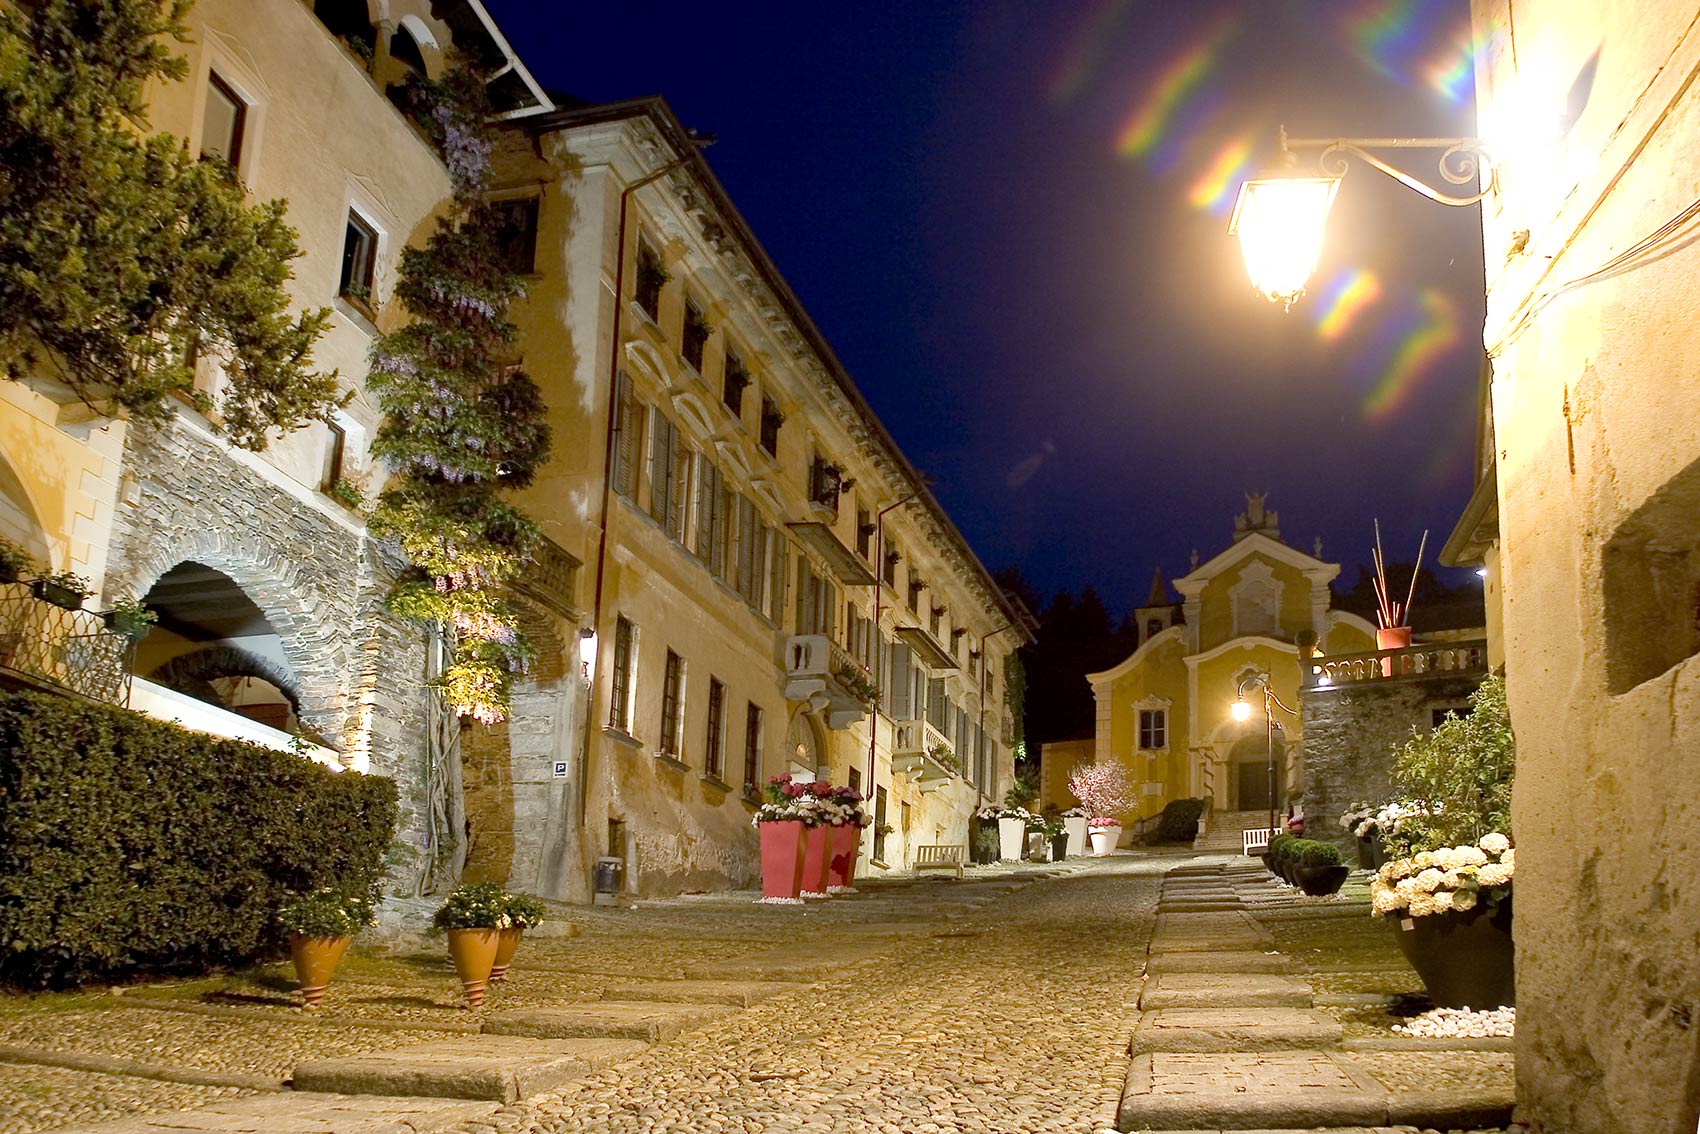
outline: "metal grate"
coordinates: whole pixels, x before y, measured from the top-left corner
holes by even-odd
[[[99,701],[119,705],[127,703],[129,661],[132,645],[129,639],[108,629],[100,615],[86,610],[67,610],[37,597],[28,583],[0,583],[0,668]]]

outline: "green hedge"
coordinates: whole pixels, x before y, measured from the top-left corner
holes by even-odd
[[[273,953],[284,941],[274,915],[288,892],[330,885],[376,892],[397,820],[396,788],[390,779],[331,771],[295,755],[206,736],[123,710],[30,693],[0,693],[0,979],[8,983],[59,986],[142,971],[192,972]]]
[[[1279,834],[1272,838],[1270,846],[1271,855],[1276,859],[1304,866],[1340,865],[1343,861],[1339,850],[1331,843]]]
[[[1158,827],[1158,838],[1163,841],[1193,841],[1197,833],[1197,825],[1205,806],[1205,800],[1188,798],[1170,801],[1164,808],[1160,816]]]

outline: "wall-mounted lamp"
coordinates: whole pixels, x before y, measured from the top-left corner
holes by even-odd
[[[1252,284],[1264,297],[1288,307],[1301,295],[1320,258],[1327,217],[1348,166],[1348,153],[1436,203],[1457,207],[1475,205],[1495,188],[1495,172],[1491,157],[1479,138],[1288,138],[1283,127],[1280,134],[1282,167],[1271,174],[1243,181],[1229,225],[1229,235],[1238,235]],[[1441,178],[1452,185],[1465,185],[1480,178],[1482,191],[1468,196],[1451,196],[1395,168],[1369,151],[1390,149],[1441,150],[1438,167]],[[1302,174],[1297,168],[1296,150],[1319,150],[1316,172]]]
[[[581,628],[579,643],[582,677],[587,682],[591,682],[597,658],[598,640],[595,629],[589,625]]]

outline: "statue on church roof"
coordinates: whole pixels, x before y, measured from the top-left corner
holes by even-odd
[[[1235,541],[1255,532],[1263,534],[1273,539],[1279,539],[1278,520],[1278,513],[1272,510],[1266,510],[1264,505],[1268,492],[1256,493],[1246,491],[1245,495],[1247,503],[1247,511],[1235,516]]]

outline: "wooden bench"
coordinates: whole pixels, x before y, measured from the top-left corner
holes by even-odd
[[[959,845],[931,845],[916,847],[911,867],[917,871],[932,869],[953,870],[958,879],[963,878],[963,869],[964,847]]]

